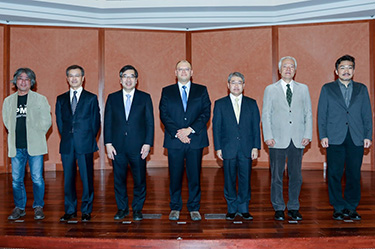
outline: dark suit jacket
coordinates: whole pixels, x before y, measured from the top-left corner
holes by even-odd
[[[236,156],[239,146],[242,150],[243,154],[247,157],[251,157],[251,152],[253,148],[261,149],[260,130],[260,118],[258,106],[255,100],[245,96],[242,99],[239,125],[237,122],[230,96],[227,96],[215,101],[213,121],[213,128],[214,144],[215,150],[222,150],[223,159],[230,159]]]
[[[76,108],[75,114],[73,116],[71,109],[70,96],[69,91],[57,97],[55,115],[56,113],[56,118],[58,129],[61,135],[60,148],[60,154],[68,154],[72,152],[74,148],[78,154],[83,154],[92,153],[98,150],[96,139],[96,137],[100,127],[100,116],[97,96],[83,89]]]
[[[153,147],[154,131],[154,119],[152,102],[149,94],[138,90],[135,90],[128,119],[126,121],[123,94],[123,89],[108,96],[105,109],[104,124],[104,140],[105,144],[112,143],[118,153],[124,153],[125,151],[131,153],[140,153],[141,148],[145,143]]]
[[[322,87],[318,106],[318,119],[319,135],[320,139],[328,138],[329,144],[337,145],[342,144],[345,139],[347,133],[348,127],[353,141],[356,146],[363,146],[364,139],[372,139],[372,116],[371,105],[367,88],[364,84],[359,83],[352,81],[353,85],[353,90],[350,102],[349,107],[346,106],[344,99],[339,86],[339,79],[334,82],[328,83]]]
[[[209,121],[211,112],[211,104],[206,87],[202,85],[191,83],[186,112],[184,112],[180,92],[177,83],[163,88],[159,107],[161,120],[165,127],[164,140],[163,148],[174,149],[179,149],[183,147],[183,143],[179,139],[175,137],[178,129],[190,127],[196,132],[189,135],[191,139],[190,146],[193,149],[198,149],[206,147],[209,145],[207,133],[207,122]]]

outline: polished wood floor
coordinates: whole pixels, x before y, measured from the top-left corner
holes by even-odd
[[[334,245],[343,248],[375,247],[375,172],[362,172],[362,198],[357,211],[362,215],[362,221],[347,222],[332,220],[332,209],[328,201],[327,185],[322,171],[303,171],[303,184],[300,197],[302,221],[295,224],[287,221],[278,222],[273,219],[274,212],[270,202],[270,174],[268,170],[254,169],[252,173],[252,199],[250,205],[250,212],[254,217],[254,221],[244,221],[238,216],[234,222],[221,219],[205,219],[206,214],[226,214],[226,204],[223,194],[223,170],[219,168],[203,168],[202,173],[202,196],[201,207],[202,221],[196,222],[191,221],[186,208],[187,192],[186,178],[184,182],[183,197],[184,204],[179,223],[168,220],[169,208],[168,168],[149,168],[147,172],[147,196],[143,212],[146,215],[162,215],[160,219],[145,219],[139,222],[132,221],[131,215],[122,222],[114,221],[113,217],[117,210],[114,195],[112,170],[95,171],[95,199],[91,222],[82,223],[79,218],[77,223],[67,223],[58,221],[64,212],[63,183],[63,172],[46,172],[45,219],[41,221],[34,221],[32,207],[32,184],[29,173],[25,179],[28,199],[26,213],[23,220],[8,222],[7,218],[13,207],[11,174],[0,174],[0,247],[49,248],[97,247],[104,248],[118,248],[143,246],[147,248],[159,247],[168,248],[242,248],[246,247],[269,248],[275,247],[302,248],[330,248]],[[130,201],[132,198],[132,177],[128,176],[128,186]],[[287,180],[285,177],[284,188],[284,196],[287,201]],[[77,181],[77,189],[80,197],[81,190],[80,181]]]

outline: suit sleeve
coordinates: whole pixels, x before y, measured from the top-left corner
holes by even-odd
[[[52,124],[51,115],[51,109],[47,99],[45,96],[41,96],[40,115],[39,119],[40,129],[47,133]]]
[[[113,142],[112,137],[112,106],[111,95],[109,95],[106,102],[105,106],[104,123],[104,144],[112,143]]]
[[[60,97],[57,97],[55,109],[55,113],[57,126],[60,134],[62,135],[63,127],[62,117],[61,104],[59,98]]]
[[[308,88],[306,85],[305,97],[304,106],[304,116],[305,126],[303,138],[306,138],[310,140],[311,142],[312,138],[312,115],[311,100]]]
[[[328,100],[327,95],[326,88],[324,85],[321,90],[321,91],[318,104],[318,122],[319,138],[320,140],[324,138],[328,138],[327,132],[327,128],[328,104]]]
[[[204,90],[202,93],[202,98],[201,96],[202,101],[201,104],[202,104],[201,108],[201,112],[198,116],[193,122],[190,126],[198,135],[202,130],[202,129],[206,130],[207,128],[207,122],[209,121],[211,113],[211,102],[209,98],[209,97],[206,86],[205,88],[204,86]]]
[[[10,125],[9,122],[9,108],[10,110],[9,103],[9,99],[5,99],[3,103],[2,114],[3,122],[6,128],[9,130]]]
[[[167,96],[167,94],[165,94],[165,89],[163,89],[162,92],[162,94],[159,105],[160,118],[165,128],[165,131],[168,132],[169,135],[174,138],[177,133],[177,130],[181,128],[179,127],[178,127],[174,121],[170,116],[169,112],[168,111],[168,105],[172,104],[169,100]]]
[[[96,137],[99,131],[100,127],[100,110],[98,100],[96,94],[93,98],[92,102],[91,111],[93,116],[92,117],[92,130],[94,133],[95,137]]]
[[[216,101],[214,106],[213,117],[212,126],[213,124],[213,130],[214,146],[216,151],[222,149],[221,144],[221,139],[222,121],[222,113],[221,113],[218,101]]]
[[[252,118],[253,126],[252,124],[253,129],[254,141],[253,140],[254,148],[261,149],[260,126],[260,116],[259,109],[257,105],[256,101],[254,101],[254,109]]]
[[[371,104],[367,88],[368,87],[364,86],[364,90],[363,103],[361,112],[362,120],[364,128],[364,138],[372,140],[372,115]]]
[[[262,123],[263,131],[264,141],[266,141],[270,139],[273,139],[272,126],[271,120],[272,110],[272,99],[270,91],[270,86],[267,86],[265,90],[263,99],[262,118]]]
[[[151,97],[148,95],[147,94],[146,105],[145,121],[146,123],[146,133],[145,144],[147,144],[151,146],[153,146],[154,136],[154,118],[152,101]]]

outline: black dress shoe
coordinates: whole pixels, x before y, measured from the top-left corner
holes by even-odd
[[[66,212],[60,219],[60,221],[67,221],[73,218],[76,218],[77,217],[77,213],[67,214]]]
[[[342,212],[344,217],[346,218],[350,218],[352,220],[361,220],[361,216],[354,210],[352,210],[344,209]]]
[[[288,210],[288,216],[293,219],[293,220],[298,221],[302,220],[302,216],[299,212],[298,210]]]
[[[129,209],[119,209],[115,215],[114,218],[114,220],[120,220],[125,218],[129,213]]]
[[[335,220],[344,220],[344,215],[342,211],[340,210],[341,211],[334,210],[334,212],[332,218]]]
[[[243,219],[248,220],[253,220],[253,216],[249,213],[239,213],[239,217],[240,215]]]
[[[82,214],[81,220],[85,222],[86,221],[90,221],[91,219],[91,214]]]
[[[141,211],[133,211],[133,220],[138,221],[139,221],[143,220],[143,216]]]
[[[236,213],[227,213],[226,216],[226,218],[224,219],[229,220],[234,220],[236,215]]]
[[[279,211],[275,211],[274,219],[280,221],[286,220],[285,219],[285,215],[283,210],[277,210]]]

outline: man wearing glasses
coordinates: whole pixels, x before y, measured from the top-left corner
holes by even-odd
[[[224,172],[224,195],[227,202],[227,209],[226,220],[234,220],[237,214],[246,220],[252,220],[253,216],[249,212],[249,203],[251,195],[251,188],[250,181],[251,177],[252,161],[258,158],[258,149],[260,149],[260,118],[258,106],[255,100],[243,95],[243,91],[245,86],[245,78],[240,72],[234,72],[229,75],[228,80],[228,88],[230,92],[229,96],[220,99],[215,102],[213,118],[213,128],[214,144],[217,155],[219,159],[223,160]],[[238,194],[236,188],[236,182],[238,174]]]
[[[288,216],[294,220],[302,220],[302,216],[299,211],[300,205],[299,198],[302,182],[301,167],[304,148],[309,144],[312,138],[312,119],[311,102],[308,88],[305,84],[298,83],[293,80],[297,66],[295,58],[287,56],[280,59],[279,64],[279,71],[281,75],[281,79],[277,82],[266,87],[263,100],[262,120],[264,140],[269,149],[271,176],[271,201],[275,211],[274,220],[285,220],[285,203],[283,197],[283,176],[286,160],[287,162],[289,181],[288,193],[289,199],[287,204]]]
[[[207,90],[205,86],[190,82],[193,72],[190,62],[183,60],[177,63],[175,73],[178,82],[163,88],[159,105],[160,117],[165,129],[164,140],[164,148],[168,149],[168,159],[170,182],[170,205],[171,211],[169,217],[170,220],[178,220],[182,206],[181,190],[185,161],[188,182],[189,196],[187,206],[190,216],[193,221],[197,221],[201,220],[201,216],[199,212],[201,195],[200,180],[201,164],[203,152],[203,148],[209,145],[207,133],[207,122],[209,121],[211,112],[211,104]]]
[[[114,180],[115,196],[118,210],[114,217],[115,220],[120,220],[129,214],[127,187],[126,181],[127,177],[127,170],[129,164],[132,173],[134,182],[132,207],[134,220],[138,221],[143,219],[142,211],[146,196],[146,159],[153,145],[154,133],[154,120],[152,100],[149,94],[136,89],[138,74],[137,70],[131,65],[127,65],[120,69],[119,73],[122,90],[113,93],[109,95],[106,103],[104,121],[104,141],[106,148],[108,158],[112,160],[114,173]]]
[[[361,197],[361,169],[364,150],[370,147],[372,143],[372,118],[371,103],[366,85],[356,82],[352,80],[355,69],[355,58],[349,55],[344,55],[337,60],[335,64],[335,72],[338,77],[336,81],[324,85],[321,90],[318,107],[318,119],[319,137],[323,148],[326,148],[327,160],[327,173],[329,196],[330,204],[334,207],[333,220],[343,220],[345,217],[353,220],[361,220],[361,216],[355,211],[358,205]],[[343,194],[341,182],[345,170],[346,184],[344,193]]]
[[[60,219],[60,221],[67,221],[73,218],[77,217],[77,212],[76,175],[76,162],[78,165],[83,189],[81,207],[82,214],[81,221],[89,221],[91,218],[91,214],[93,206],[94,193],[93,180],[93,153],[98,150],[96,139],[100,126],[100,117],[98,101],[96,95],[83,89],[83,85],[85,77],[83,67],[76,65],[71,65],[66,70],[66,77],[70,87],[69,91],[62,94],[57,97],[55,114],[56,116],[57,126],[61,136],[60,147],[60,151],[64,172],[65,213]]]
[[[3,119],[4,124],[8,131],[8,155],[11,159],[12,169],[12,178],[13,194],[15,207],[8,219],[11,220],[16,220],[26,215],[25,210],[27,199],[24,181],[26,163],[29,163],[31,177],[33,184],[33,188],[34,200],[33,204],[34,212],[34,219],[39,220],[44,219],[43,206],[44,208],[44,201],[45,185],[43,177],[43,155],[47,153],[47,149],[46,134],[51,125],[51,120],[50,107],[47,98],[31,90],[34,88],[36,81],[35,73],[29,68],[19,68],[14,74],[12,82],[17,90],[17,92],[5,98],[2,111]]]

